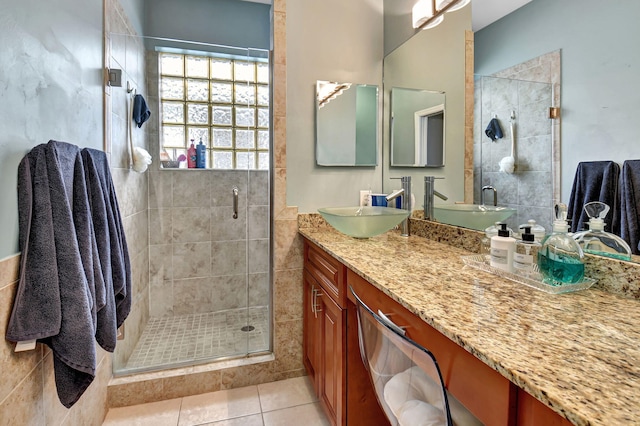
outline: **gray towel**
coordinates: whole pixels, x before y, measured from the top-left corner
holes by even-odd
[[[503,136],[503,132],[500,125],[499,121],[495,118],[491,119],[486,129],[485,128],[485,133],[491,140],[495,142],[497,139],[501,139]]]
[[[633,254],[640,254],[640,219],[638,215],[640,214],[640,160],[628,160],[623,163],[620,187],[620,209],[621,213],[620,224],[620,235],[631,247]]]
[[[617,200],[617,196],[620,168],[617,163],[610,161],[596,161],[592,162],[582,162],[578,164],[568,207],[568,217],[571,221],[571,232],[576,232],[584,229],[584,223],[589,221],[584,208],[584,204],[594,201],[600,201],[610,206],[610,212],[605,219],[606,225],[605,229],[610,233],[613,228],[614,232],[619,220],[620,211]]]
[[[150,117],[151,113],[143,96],[139,94],[135,94],[133,102],[133,108],[132,117],[136,124],[139,129]]]
[[[103,273],[108,291],[113,304],[113,327],[120,327],[130,312],[131,304],[131,274],[129,254],[122,221],[106,154],[99,150],[84,148],[82,153],[89,190],[93,221]],[[111,338],[115,348],[115,334],[111,336],[104,335],[108,330],[101,330],[99,325],[97,339],[103,348],[110,350],[101,342],[101,338]],[[115,328],[111,328],[111,313],[98,311],[98,315],[109,315],[109,319],[106,325],[109,331],[116,332]]]
[[[19,243],[21,254],[21,271],[16,295],[6,334],[8,341],[19,341],[37,339],[51,347],[54,358],[55,380],[60,401],[66,407],[71,407],[80,397],[94,379],[96,362],[94,314],[96,308],[93,266],[82,264],[92,258],[93,248],[80,245],[91,241],[91,237],[85,235],[91,223],[82,162],[79,147],[51,140],[48,144],[37,146],[22,159],[18,171]]]

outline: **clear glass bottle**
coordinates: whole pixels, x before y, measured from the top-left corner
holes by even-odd
[[[562,203],[555,205],[555,219],[553,225],[553,232],[544,241],[541,248],[538,252],[538,267],[545,283],[551,285],[560,285],[568,283],[576,283],[582,281],[584,274],[584,255],[582,249],[574,239],[568,235],[567,212],[567,206]]]
[[[584,209],[589,219],[589,230],[576,233],[573,237],[581,247],[584,252],[623,260],[631,260],[632,251],[629,245],[621,238],[614,234],[604,231],[605,224],[604,220],[610,208],[607,204],[596,201],[584,204]]]
[[[481,241],[480,254],[484,256],[488,261],[491,251],[491,237],[498,235],[498,227],[501,222],[496,222],[495,224],[485,229],[485,235]]]
[[[514,273],[521,273],[526,276],[531,276],[537,273],[534,267],[537,263],[537,254],[541,246],[539,242],[535,241],[535,236],[533,233],[530,225],[521,226],[524,232],[521,235],[521,239],[516,242],[516,250],[514,254],[513,263]]]

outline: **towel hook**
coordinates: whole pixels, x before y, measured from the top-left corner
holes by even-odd
[[[127,81],[127,93],[132,93],[133,91],[134,95],[136,90],[131,84],[130,81]]]

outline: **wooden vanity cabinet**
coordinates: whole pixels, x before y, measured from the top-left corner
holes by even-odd
[[[479,360],[378,289],[350,270],[347,274],[347,287],[351,286],[364,303],[368,305],[374,312],[381,311],[392,321],[406,330],[407,336],[432,352],[437,360],[447,388],[464,406],[486,425],[516,425],[517,386]]]
[[[367,373],[360,358],[357,334],[357,318],[354,310],[348,311],[346,307],[346,267],[313,244],[305,240],[304,259],[303,362],[323,408],[332,425],[389,425],[375,398]]]
[[[361,277],[305,238],[304,259],[304,323],[303,350],[304,364],[323,408],[332,425],[366,426],[389,425],[377,401],[359,351],[356,301],[348,290],[350,286],[374,312],[380,310],[397,324],[405,328],[409,337],[432,352],[438,361],[447,389],[486,426],[499,426],[567,426],[571,423],[514,384]]]

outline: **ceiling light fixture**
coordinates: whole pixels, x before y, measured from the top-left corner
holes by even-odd
[[[428,29],[433,28],[441,23],[444,19],[444,13],[458,10],[469,4],[471,0],[420,0],[413,6],[412,15],[413,28],[420,29]]]

